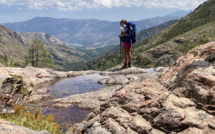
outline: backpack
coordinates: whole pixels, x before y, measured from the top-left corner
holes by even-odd
[[[136,42],[136,25],[132,22],[128,22],[126,25],[126,27],[124,27],[126,31],[125,34],[125,38],[122,39],[122,42],[126,42],[132,44]]]

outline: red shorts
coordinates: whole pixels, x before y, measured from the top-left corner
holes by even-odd
[[[132,44],[126,42],[122,42],[122,47],[128,48],[132,46]]]

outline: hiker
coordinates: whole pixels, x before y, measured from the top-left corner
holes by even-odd
[[[124,58],[124,65],[121,67],[124,68],[131,67],[131,48],[132,44],[121,40],[125,39],[126,31],[126,25],[128,21],[124,19],[120,21],[121,29],[120,27],[121,35],[119,35],[120,40],[122,43],[123,52]],[[128,64],[127,62],[128,60]]]

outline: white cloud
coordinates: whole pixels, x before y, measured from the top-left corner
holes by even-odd
[[[51,8],[61,10],[78,10],[88,8],[94,8],[99,9],[104,8],[123,7],[139,7],[141,6],[147,8],[161,8],[159,7],[166,8],[178,8],[184,10],[188,10],[193,9],[195,8],[206,0],[0,0],[0,4],[6,4],[10,6],[17,5],[23,5],[31,9],[49,9]]]

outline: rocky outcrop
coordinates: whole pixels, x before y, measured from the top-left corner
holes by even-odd
[[[155,134],[176,133],[183,134],[206,133],[215,133],[215,92],[214,94],[215,72],[214,66],[215,60],[215,42],[211,42],[204,45],[199,46],[194,49],[189,51],[185,56],[179,58],[169,69],[162,73],[146,77],[140,81],[134,81],[126,85],[120,90],[115,92],[107,101],[103,103],[85,118],[84,122],[75,124],[77,129],[82,129],[83,134],[97,134],[101,133],[110,134],[108,133],[117,134],[123,134],[127,133],[132,134]],[[71,132],[70,128],[67,133]]]
[[[143,65],[145,64],[145,65],[162,66],[168,67],[172,65],[172,63],[174,63],[177,59],[178,57],[183,56],[178,52],[173,49],[173,48],[166,46],[159,46],[154,48],[153,48],[149,50],[144,53],[143,53],[138,56],[137,56],[136,60],[140,62],[139,63]]]
[[[152,99],[156,99],[159,94],[161,94],[165,88],[158,82],[153,78],[155,76],[151,77],[150,76],[147,80],[140,82],[136,81],[126,85],[121,90],[116,92],[111,96],[109,100],[104,103],[98,108],[96,109],[90,114],[86,117],[85,121],[79,124],[76,124],[76,127],[83,130],[84,133],[94,134],[98,134],[100,132],[91,131],[93,126],[94,131],[95,130],[100,130],[98,131],[104,130],[104,132],[112,133],[117,134],[129,133],[130,134],[135,133],[133,134],[142,133],[146,133],[151,131],[152,127],[150,123],[138,113],[140,110],[144,102],[148,103],[152,101]],[[157,130],[152,130],[155,131]]]
[[[72,71],[66,72],[54,71],[50,69],[34,68],[36,67],[33,67],[29,66],[24,68],[4,67],[0,67],[0,97],[3,98],[4,103],[11,104],[23,103],[27,101],[27,98],[29,102],[39,102],[43,100],[52,97],[49,95],[45,95],[41,94],[47,92],[47,88],[41,88],[46,85],[56,81],[56,80],[69,77],[73,77],[81,75],[92,74],[90,73],[95,73],[95,71]],[[20,90],[25,90],[25,92],[24,93]],[[31,97],[28,99],[27,95]]]
[[[198,108],[202,109],[208,113],[215,115],[215,93],[214,89],[215,85],[215,66],[214,68],[215,58],[214,60],[215,54],[214,56],[215,51],[214,46],[215,48],[215,42],[211,42],[204,45],[202,45],[188,52],[185,56],[181,57],[176,61],[174,66],[173,66],[164,74],[160,77],[161,82],[163,82],[169,90],[171,90],[175,95],[188,98],[195,102]]]
[[[0,102],[2,102],[4,104],[11,104],[24,103],[27,99],[26,94],[27,96],[27,92],[25,93],[21,93],[24,88],[25,90],[25,86],[21,78],[19,77],[13,76],[15,75],[10,75],[5,68],[1,67],[0,70]]]
[[[35,131],[24,127],[18,126],[10,122],[0,119],[0,133],[3,134],[51,134],[47,131],[45,130],[38,132],[40,131]]]
[[[56,81],[58,79],[62,78],[73,77],[81,75],[91,74],[97,72],[95,71],[90,71],[92,70],[86,71],[71,71],[67,72],[55,71],[51,69],[39,68],[28,66],[24,68],[18,68],[10,67],[4,68],[7,73],[10,74],[22,77],[22,78],[24,82],[27,86],[35,87],[39,87],[44,85],[45,84]]]

